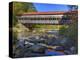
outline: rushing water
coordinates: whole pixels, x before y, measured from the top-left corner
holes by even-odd
[[[21,51],[16,54],[18,57],[23,54],[23,56],[37,56],[50,55],[65,55],[65,51],[67,54],[73,54],[69,51],[69,47],[66,45],[69,43],[67,38],[65,37],[61,40],[59,40],[59,31],[55,30],[53,31],[48,31],[46,34],[48,35],[44,36],[46,35],[40,36],[41,35],[37,36],[39,35],[31,36],[33,35],[26,37],[25,37],[19,40],[17,44],[17,47],[15,48],[19,48],[21,49],[18,51]],[[55,35],[51,37],[49,37],[47,36],[50,35]],[[73,50],[74,50],[74,47],[70,48]],[[15,53],[17,50],[19,49],[15,50]],[[20,36],[20,38],[21,38],[21,37]],[[63,46],[62,47],[62,45],[63,45]],[[58,48],[57,49],[57,47],[58,47]],[[68,47],[68,48],[67,49],[67,47]]]

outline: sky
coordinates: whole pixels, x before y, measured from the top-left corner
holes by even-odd
[[[34,7],[35,6],[37,11],[39,12],[43,12],[52,11],[68,11],[70,9],[66,6],[68,5],[56,4],[48,4],[38,3],[34,3]]]

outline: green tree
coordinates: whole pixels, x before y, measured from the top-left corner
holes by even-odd
[[[21,23],[18,23],[17,17],[15,17],[19,14],[27,13],[28,12],[32,12],[36,11],[36,9],[32,3],[20,2],[13,2],[13,7],[12,5],[13,11],[13,21],[12,19],[13,24],[13,28],[17,28],[17,30],[16,29],[13,29],[13,38],[15,43],[17,38],[18,32],[17,31],[18,30],[17,25]]]
[[[77,16],[78,13],[75,14],[77,15],[70,16],[72,19],[72,23],[68,25],[68,28],[67,29],[61,28],[60,31],[63,31],[63,35],[69,38],[70,41],[71,39],[72,43],[71,43],[76,49],[75,53],[77,53],[78,43],[78,17],[77,19],[78,14]],[[70,11],[77,11],[77,9],[78,7],[74,5],[72,6],[68,5],[68,6],[70,9]],[[73,8],[74,8],[74,9],[73,10]],[[65,30],[65,31],[64,32],[64,30]]]
[[[19,14],[27,13],[28,12],[32,12],[36,11],[36,9],[32,3],[19,2],[13,2],[13,23],[14,25],[18,23],[16,16]]]
[[[67,5],[70,11],[78,10],[78,6],[76,5]]]

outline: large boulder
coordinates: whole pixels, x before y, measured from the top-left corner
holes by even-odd
[[[34,45],[29,48],[32,52],[33,53],[44,53],[45,49],[45,47],[38,45]]]

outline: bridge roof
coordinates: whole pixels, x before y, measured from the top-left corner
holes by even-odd
[[[66,12],[62,11],[57,11],[53,12],[54,11],[50,12],[31,12],[20,14],[18,14],[18,16],[21,15],[19,16],[24,15],[24,16],[27,15],[55,15],[68,14],[74,14],[78,12],[79,11],[70,11]]]

